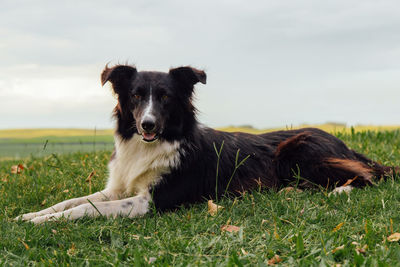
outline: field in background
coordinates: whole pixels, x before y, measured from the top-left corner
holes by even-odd
[[[77,137],[81,138],[86,137],[112,137],[114,130],[112,129],[67,129],[12,129],[0,130],[0,141],[7,139],[9,140],[18,139],[31,139],[49,137],[53,138],[68,137]],[[243,126],[235,127],[237,126],[219,127],[215,129],[232,132],[240,131],[258,134],[277,130],[282,130],[295,129],[307,127],[315,127],[330,132],[344,131],[349,132],[353,128],[357,131],[364,131],[371,130],[376,131],[400,129],[400,125],[388,125],[384,126],[368,125],[347,126],[343,124],[335,123],[327,123],[323,124],[304,124],[297,126],[290,125],[283,127],[260,129],[254,128],[250,126]]]
[[[81,152],[89,152],[109,150],[113,150],[113,130],[77,129],[14,129],[10,130],[0,130],[0,160],[9,159],[26,158],[24,157],[33,156],[37,157],[49,155],[54,153],[63,154],[80,151]]]
[[[230,132],[241,131],[256,134],[260,134],[262,133],[280,130],[287,130],[303,128],[312,127],[318,128],[322,130],[326,131],[330,133],[334,133],[338,132],[349,133],[352,131],[358,132],[369,131],[388,131],[400,129],[400,125],[374,126],[376,125],[359,125],[347,127],[346,125],[333,123],[326,123],[324,124],[319,124],[315,125],[309,124],[304,124],[297,126],[290,126],[273,128],[265,129],[260,129],[248,127],[244,126],[245,127],[233,127],[235,126],[217,128],[220,130]]]
[[[92,129],[12,129],[10,130],[0,130],[0,160],[9,159],[15,159],[33,156],[37,157],[49,155],[54,153],[63,154],[80,151],[81,152],[91,152],[109,150],[113,150],[113,130],[108,129],[104,130]],[[364,126],[346,127],[345,125],[332,123],[317,125],[303,125],[295,127],[291,126],[271,129],[259,129],[248,127],[223,127],[217,129],[232,132],[239,131],[257,134],[278,130],[295,129],[305,127],[316,127],[331,133],[349,133],[352,131],[358,132],[369,131],[383,131],[400,129],[400,126]]]

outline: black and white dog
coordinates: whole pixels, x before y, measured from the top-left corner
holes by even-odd
[[[113,90],[118,97],[118,103],[113,112],[117,121],[115,135],[115,149],[109,163],[109,177],[107,185],[103,191],[87,196],[64,201],[42,211],[21,215],[18,219],[40,223],[62,217],[75,220],[86,215],[95,217],[100,215],[136,217],[148,213],[151,200],[158,210],[172,209],[184,204],[193,203],[227,194],[235,195],[245,191],[260,188],[278,188],[297,181],[299,176],[303,177],[298,186],[304,187],[319,185],[326,187],[342,186],[349,180],[353,180],[352,185],[359,186],[373,183],[375,178],[393,174],[393,169],[379,164],[348,148],[342,141],[327,133],[314,128],[274,132],[257,135],[242,133],[230,133],[218,131],[200,125],[196,119],[196,110],[192,102],[194,85],[199,82],[206,84],[206,75],[203,71],[190,67],[171,68],[168,73],[158,72],[137,71],[135,67],[127,65],[118,65],[111,68],[106,67],[101,76],[102,83],[111,82]]]

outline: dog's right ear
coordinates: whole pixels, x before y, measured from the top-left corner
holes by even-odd
[[[137,71],[135,67],[126,65],[118,65],[111,68],[110,67],[109,69],[107,64],[101,75],[101,82],[103,86],[108,80],[112,83],[115,93],[120,94],[124,88],[124,87],[129,85],[129,81],[130,83],[135,77],[137,73]]]
[[[183,66],[185,67],[180,67],[171,69],[169,70],[169,74],[180,81],[191,86],[199,82],[206,84],[206,79],[207,77],[205,72],[189,66]]]

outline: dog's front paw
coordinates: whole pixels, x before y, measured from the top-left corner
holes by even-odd
[[[48,215],[39,216],[32,219],[30,219],[30,223],[31,222],[37,225],[37,224],[41,224],[48,221],[53,221],[58,220],[56,219],[60,217],[56,215],[58,214],[46,214]]]
[[[38,212],[30,212],[32,213],[28,213],[20,215],[13,219],[16,221],[21,221],[19,220],[26,221],[27,221],[39,216],[37,213]]]

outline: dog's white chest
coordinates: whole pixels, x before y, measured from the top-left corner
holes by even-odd
[[[169,172],[171,168],[177,166],[180,160],[179,153],[180,142],[174,142],[173,143],[156,141],[152,143],[144,143],[141,136],[135,134],[131,139],[123,141],[117,134],[115,137],[115,143],[116,153],[115,157],[109,164],[109,169],[110,173],[107,188],[112,190],[120,194],[127,195],[147,193],[150,185],[159,181],[161,175]]]

